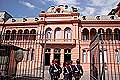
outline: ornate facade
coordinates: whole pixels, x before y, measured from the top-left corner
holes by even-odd
[[[53,59],[58,59],[60,65],[62,66],[65,61],[73,60],[74,65],[76,60],[76,59],[80,59],[82,65],[85,73],[83,79],[89,79],[90,69],[90,48],[89,46],[91,41],[96,34],[97,33],[101,33],[107,34],[106,36],[106,40],[110,40],[109,36],[108,38],[108,33],[115,33],[120,35],[120,18],[116,15],[111,15],[91,16],[80,16],[80,14],[77,10],[77,8],[61,5],[57,6],[53,6],[49,8],[46,12],[42,11],[39,15],[39,17],[27,18],[13,18],[9,15],[6,12],[0,13],[0,15],[3,15],[0,20],[0,30],[4,40],[2,42],[9,44],[15,45],[22,48],[26,50],[25,52],[24,50],[24,57],[22,61],[17,66],[17,75],[21,76],[22,75],[30,75],[39,77],[41,74],[40,72],[41,68],[40,68],[42,63],[45,62],[45,65],[45,66],[49,66]],[[116,61],[120,63],[120,57],[119,55],[119,60]],[[115,40],[118,36],[113,36]],[[9,16],[6,18],[3,16],[7,15]],[[120,48],[118,48],[119,54],[120,52]],[[45,59],[45,61],[44,62],[44,57]],[[22,65],[21,67],[19,66]]]

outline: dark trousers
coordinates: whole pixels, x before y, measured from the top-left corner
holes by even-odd
[[[58,80],[58,78],[54,78],[53,80]]]
[[[72,80],[72,75],[70,75],[69,80]]]
[[[80,80],[80,78],[75,78],[75,80]]]
[[[53,78],[53,75],[51,75],[51,80],[58,80],[58,78]]]
[[[58,80],[58,78],[53,78],[51,75],[51,80]]]

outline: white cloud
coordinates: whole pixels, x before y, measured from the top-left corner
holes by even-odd
[[[81,14],[84,15],[93,15],[95,12],[95,8],[89,7],[87,7],[81,11]]]
[[[79,2],[76,0],[47,0],[50,1],[54,2],[54,4],[59,5],[66,5],[75,6],[79,5],[80,1]]]
[[[99,14],[102,15],[107,15],[112,9],[112,7],[105,7],[101,9]]]
[[[34,10],[35,6],[34,5],[28,2],[23,1],[19,1],[19,3],[28,7],[29,8],[33,8]]]
[[[89,0],[89,1],[88,5],[93,7],[96,8],[97,12],[94,13],[97,13],[99,15],[107,15],[112,9],[117,7],[117,5],[119,2],[119,0]],[[99,7],[99,11],[98,9]]]
[[[111,5],[116,4],[120,1],[118,0],[89,0],[90,4],[89,2],[89,5],[94,6],[113,6]]]

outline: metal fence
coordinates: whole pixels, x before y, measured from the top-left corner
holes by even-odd
[[[100,34],[96,34],[96,36],[91,40],[90,47],[90,80],[120,80],[120,34],[112,33],[110,33],[106,34],[102,33]]]
[[[42,37],[41,39],[41,34],[27,34],[29,35],[25,34],[26,35],[22,34],[23,35],[15,34],[5,34],[5,33],[2,35],[0,35],[0,80],[6,80],[4,79],[13,80],[13,79],[20,80],[33,80],[42,79],[40,78],[44,77],[44,72],[42,68],[44,68],[43,59],[44,61],[44,54],[43,56],[44,50],[44,46],[45,42],[44,42]],[[23,52],[19,52],[20,49]],[[21,59],[22,57],[22,61]]]

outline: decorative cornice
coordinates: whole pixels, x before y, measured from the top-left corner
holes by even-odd
[[[32,23],[33,22],[29,23],[14,23],[4,24],[5,26],[17,26],[30,25],[34,25],[45,24],[45,21],[40,21],[36,22]],[[3,26],[3,24],[1,24],[0,25],[1,26]]]
[[[66,20],[64,21],[46,21],[46,24],[69,24],[78,23],[80,21],[76,20]]]
[[[120,24],[120,21],[116,20],[118,21],[113,20],[115,21],[112,20],[110,21],[111,20],[107,21],[109,20],[105,21],[101,21],[95,20],[97,21],[81,21],[81,24]]]
[[[41,17],[57,17],[70,16],[78,16],[80,14],[78,13],[66,13],[68,14],[56,13],[51,14],[49,13],[42,13],[38,16]]]

